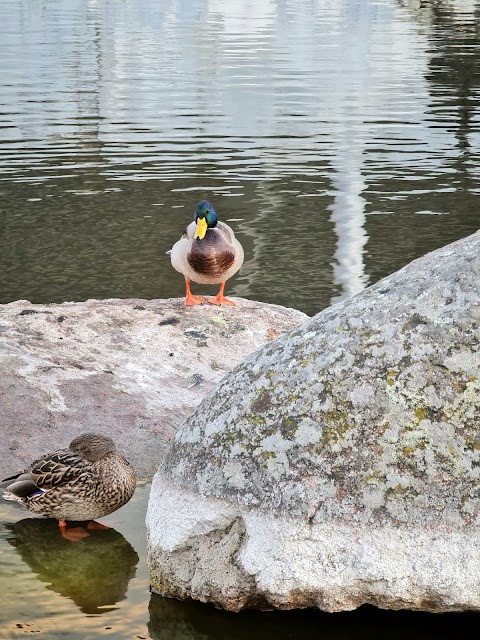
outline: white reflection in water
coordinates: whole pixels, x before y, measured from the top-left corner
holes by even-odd
[[[211,16],[216,15],[221,16],[223,27],[226,33],[232,36],[237,36],[241,38],[248,37],[256,38],[258,33],[263,30],[271,29],[274,24],[275,16],[277,9],[276,3],[271,0],[229,0],[229,3],[222,0],[208,0],[208,12]]]
[[[400,86],[411,89],[422,102],[427,93],[418,78],[423,78],[427,62],[425,53],[412,38],[412,33],[405,27],[402,39],[396,43],[396,55],[391,55],[388,69],[382,62],[394,39],[391,22],[387,19],[379,24],[379,16],[387,17],[386,7],[368,5],[360,9],[347,2],[336,7],[337,21],[344,20],[345,28],[338,37],[344,41],[338,61],[339,73],[330,78],[330,85],[325,88],[321,115],[329,125],[332,152],[329,161],[333,171],[334,202],[331,208],[331,218],[337,238],[333,267],[333,281],[340,289],[340,294],[330,298],[333,303],[360,292],[368,283],[363,257],[368,237],[364,227],[366,218],[365,209],[367,202],[363,195],[373,164],[377,165],[380,171],[385,171],[385,154],[376,155],[372,150],[377,144],[376,140],[381,137],[393,152],[396,144],[403,139],[400,129],[414,125],[419,115],[415,111],[417,107],[405,102]],[[412,158],[397,152],[399,164],[406,163]],[[368,152],[369,168],[364,165]],[[414,133],[408,135],[413,139]]]
[[[366,286],[368,279],[364,271],[363,254],[368,237],[364,229],[365,217],[365,200],[361,195],[365,187],[365,180],[362,174],[362,149],[357,146],[357,141],[352,136],[351,140],[351,148],[345,146],[335,159],[334,163],[336,172],[333,182],[337,190],[332,208],[331,220],[334,224],[335,232],[337,236],[337,244],[334,256],[336,261],[333,265],[334,273],[334,282],[342,287],[341,295],[332,298],[332,303],[358,293]]]

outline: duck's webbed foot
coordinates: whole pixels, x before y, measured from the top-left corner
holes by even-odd
[[[62,537],[70,541],[74,542],[78,542],[90,535],[86,530],[81,527],[77,527],[71,528],[67,530],[65,520],[59,521],[59,526]]]
[[[89,530],[106,530],[110,529],[110,527],[102,523],[98,522],[94,520],[90,520],[92,521],[89,521],[86,527]]]
[[[223,281],[221,284],[220,282],[220,289],[218,294],[214,297],[209,299],[208,302],[211,304],[218,305],[222,305],[235,306],[234,302],[224,297],[223,293],[225,284]]]
[[[185,277],[186,290],[185,305],[190,306],[198,304],[202,304],[206,300],[200,296],[196,296],[191,293],[190,288],[190,281],[186,278]]]

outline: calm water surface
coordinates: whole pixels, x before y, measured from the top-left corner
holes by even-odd
[[[0,303],[22,298],[42,302],[111,297],[167,297],[183,295],[183,279],[172,270],[166,253],[191,219],[196,201],[208,196],[223,219],[229,219],[246,249],[246,265],[228,287],[229,293],[296,307],[311,314],[379,279],[428,251],[473,232],[478,228],[480,123],[479,100],[479,8],[477,2],[404,2],[392,0],[189,0],[2,0],[0,7],[1,112],[0,147]]]
[[[22,298],[41,303],[111,297],[170,297],[183,295],[183,278],[172,270],[167,252],[191,218],[197,200],[210,198],[223,220],[229,220],[245,248],[246,260],[240,272],[227,286],[228,293],[289,306],[314,314],[340,298],[355,293],[424,253],[476,231],[479,225],[480,164],[479,55],[480,7],[477,1],[313,0],[1,0],[0,5],[0,304]],[[145,563],[144,518],[149,486],[139,488],[133,501],[110,518],[114,531],[96,533],[78,545],[61,540],[51,522],[33,519],[10,503],[0,506],[1,633],[7,638],[38,632],[49,638],[155,638],[184,640],[234,638],[358,638],[409,635],[418,639],[459,632],[469,617],[400,615],[364,610],[353,614],[329,616],[308,613],[229,616],[207,607],[150,597]]]

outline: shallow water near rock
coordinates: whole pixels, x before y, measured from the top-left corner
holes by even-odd
[[[40,637],[93,638],[104,633],[116,638],[131,638],[146,635],[147,609],[149,586],[145,558],[145,537],[144,516],[149,490],[147,485],[138,486],[131,501],[120,510],[100,520],[112,528],[108,530],[94,530],[89,537],[77,543],[61,538],[56,520],[35,517],[16,503],[2,500],[0,506],[0,587],[2,594],[2,606],[0,612],[0,638],[22,637],[26,633],[40,633]]]
[[[111,526],[111,530],[92,530],[90,537],[76,543],[62,539],[55,520],[31,517],[20,505],[3,501],[0,505],[0,589],[2,595],[2,606],[0,610],[0,639],[22,638],[27,634],[38,634],[40,638],[83,640],[104,637],[119,640],[244,640],[255,636],[270,640],[322,638],[326,640],[349,640],[387,637],[400,640],[406,634],[414,640],[444,637],[467,630],[467,625],[478,622],[479,614],[450,614],[440,615],[403,612],[391,612],[365,607],[350,613],[328,614],[313,610],[290,612],[247,612],[230,614],[196,602],[183,602],[150,593],[146,563],[144,515],[151,485],[145,484],[138,487],[132,500],[117,512],[99,520]]]
[[[252,2],[125,0],[3,0],[0,6],[0,112],[0,304],[19,299],[45,303],[94,298],[169,298],[183,294],[183,280],[171,267],[167,251],[191,219],[196,201],[207,196],[244,245],[246,258],[243,268],[227,286],[226,293],[297,308],[312,315],[342,297],[349,296],[427,252],[478,230],[479,134],[478,1],[464,0],[429,3],[412,0],[262,1]],[[201,639],[246,638],[260,633],[266,638],[413,636],[420,639],[462,632],[473,616],[425,616],[372,611],[327,615],[316,612],[228,615],[194,603],[182,603],[150,595],[145,560],[145,513],[149,486],[139,487],[133,500],[110,518],[114,532],[97,532],[73,549],[57,536],[52,523],[35,520],[15,505],[0,502],[0,589],[0,637],[11,638],[37,632],[48,638],[148,638]],[[65,575],[64,567],[74,562],[83,570],[81,587]],[[92,555],[99,559],[95,581],[89,584]],[[106,539],[117,550],[113,561],[101,546]],[[88,563],[75,554],[88,547]]]

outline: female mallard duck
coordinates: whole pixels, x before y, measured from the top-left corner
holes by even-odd
[[[42,456],[23,472],[2,481],[1,486],[5,489],[3,498],[18,501],[33,512],[59,520],[59,524],[62,535],[68,539],[77,541],[89,534],[82,529],[70,529],[66,532],[66,521],[90,521],[86,528],[104,528],[98,523],[92,523],[96,519],[111,513],[129,501],[134,493],[136,485],[136,477],[133,469],[126,459],[118,452],[112,438],[86,432],[71,441],[68,449],[60,449]]]
[[[190,287],[190,280],[200,284],[220,284],[219,294],[207,301],[211,304],[222,305],[235,305],[233,301],[226,299],[223,294],[225,282],[239,270],[244,260],[244,252],[242,246],[235,237],[233,230],[226,224],[219,221],[211,203],[207,201],[201,201],[196,207],[193,221],[186,229],[181,239],[174,244],[171,251],[171,261],[174,268],[185,276],[186,292],[185,305],[201,304],[205,299],[191,294]]]

